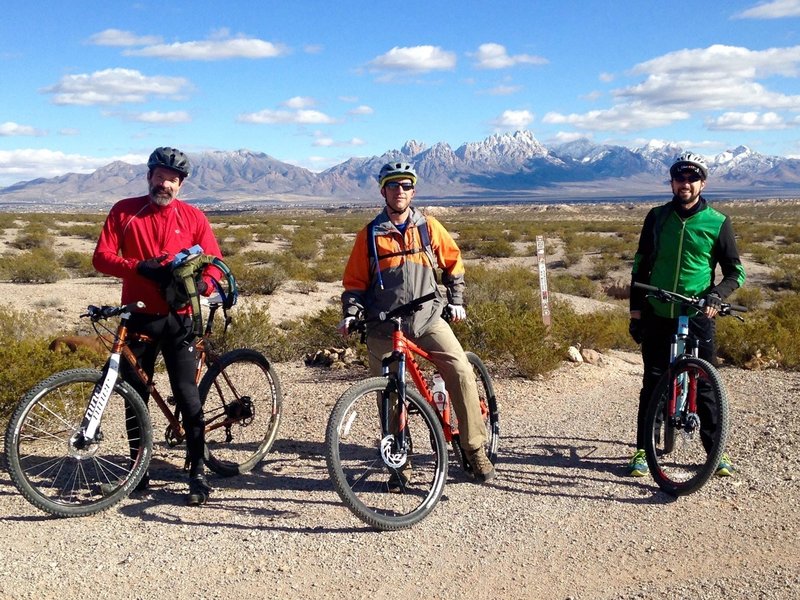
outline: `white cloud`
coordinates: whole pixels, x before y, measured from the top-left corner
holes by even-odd
[[[565,143],[575,141],[581,139],[591,138],[591,135],[587,135],[577,132],[564,132],[558,131],[551,141],[557,144]]]
[[[615,95],[645,102],[653,106],[673,106],[688,110],[723,109],[738,107],[773,109],[782,108],[800,110],[800,95],[793,96],[771,91],[755,80],[774,76],[797,77],[800,72],[800,46],[752,51],[746,48],[718,45],[702,49],[680,50],[637,65],[633,70],[633,74],[642,73],[648,75],[643,83],[615,91]]]
[[[773,1],[762,2],[753,7],[736,14],[733,18],[746,19],[777,19],[800,16],[800,0],[771,0]]]
[[[288,54],[288,49],[282,45],[254,38],[237,38],[225,40],[214,39],[202,41],[180,42],[169,44],[158,44],[135,50],[124,51],[124,55],[151,57],[175,60],[189,60],[212,61],[240,58],[252,59],[271,58]]]
[[[53,95],[52,103],[59,105],[105,105],[127,103],[143,103],[151,96],[178,98],[191,86],[185,78],[160,76],[148,77],[136,70],[117,68],[112,68],[88,74],[65,75],[57,84],[40,90],[44,93]]]
[[[668,125],[676,121],[685,120],[691,116],[688,112],[675,110],[667,111],[662,108],[655,108],[642,105],[619,105],[610,109],[590,111],[584,114],[563,114],[555,112],[550,112],[544,115],[542,122],[549,124],[569,124],[583,130],[596,131],[615,131],[626,132]]]
[[[521,90],[523,86],[515,85],[502,85],[502,84],[478,93],[491,95],[496,96],[502,96],[515,94]]]
[[[615,75],[611,73],[603,72],[598,77],[601,82],[608,83],[612,82],[615,78]]]
[[[367,105],[360,105],[348,111],[348,115],[370,115],[374,113],[374,109]]]
[[[101,46],[118,46],[122,47],[131,46],[143,46],[157,44],[161,43],[162,39],[158,36],[138,36],[132,32],[111,28],[95,34],[89,38],[88,43]]]
[[[456,53],[446,51],[439,47],[427,45],[412,47],[395,47],[386,53],[377,57],[368,63],[369,68],[374,71],[426,72],[440,70],[452,70],[456,64]]]
[[[508,130],[516,130],[525,129],[534,120],[534,116],[529,110],[505,110],[502,114],[491,122],[492,126],[497,129]]]
[[[514,55],[509,55],[505,47],[496,43],[484,43],[479,46],[478,51],[471,55],[475,58],[475,67],[482,69],[500,69],[512,67],[521,64],[529,64],[540,65],[549,63],[547,59],[537,56],[524,54]]]
[[[130,116],[130,120],[144,123],[163,124],[186,123],[191,122],[191,118],[188,112],[184,111],[172,111],[168,112],[154,111],[147,111]]]
[[[319,111],[306,109],[289,111],[285,110],[279,110],[266,109],[251,113],[245,113],[238,116],[236,122],[258,124],[331,124],[336,122],[335,119]]]
[[[780,115],[774,112],[761,113],[755,112],[727,112],[717,117],[706,120],[706,127],[711,130],[757,131],[785,129],[789,126]]]
[[[27,125],[23,125],[9,121],[8,122],[0,123],[0,137],[23,136],[41,136],[46,135],[46,132]]]
[[[19,149],[8,151],[0,150],[0,185],[4,186],[19,181],[43,177],[47,178],[62,175],[69,172],[82,173],[91,173],[97,169],[114,161],[123,161],[132,164],[143,164],[148,156],[132,154],[108,157],[93,157],[76,154],[68,154],[63,152],[46,149]]]
[[[316,105],[316,101],[312,98],[308,97],[295,96],[283,102],[282,105],[295,110],[304,109],[312,107]]]
[[[364,145],[366,142],[360,138],[354,137],[348,140],[338,141],[328,136],[320,135],[311,143],[314,147],[351,147]]]

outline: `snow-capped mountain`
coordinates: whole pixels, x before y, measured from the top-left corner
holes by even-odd
[[[467,199],[472,201],[601,199],[664,196],[667,192],[668,167],[684,149],[672,143],[655,141],[637,149],[593,143],[585,138],[547,148],[529,131],[491,135],[482,141],[466,143],[454,150],[444,141],[430,145],[411,139],[400,148],[373,157],[355,157],[319,173],[284,163],[268,155],[247,150],[207,152],[191,155],[192,171],[182,190],[182,197],[198,203],[231,207],[262,205],[266,202],[340,204],[380,201],[375,178],[382,164],[391,161],[411,162],[420,174],[418,200]],[[79,206],[106,207],[119,198],[146,193],[146,166],[115,162],[88,174],[69,174],[49,179],[36,179],[0,189],[0,209],[74,208]],[[710,174],[707,193],[727,197],[800,197],[800,160],[759,154],[743,145],[708,158]]]

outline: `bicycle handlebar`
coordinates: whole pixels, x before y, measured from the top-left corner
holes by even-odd
[[[143,301],[137,301],[121,306],[102,306],[100,307],[92,305],[88,306],[85,314],[80,315],[81,318],[88,317],[93,321],[97,321],[114,317],[127,312],[132,312],[136,309],[142,309],[146,307]]]
[[[687,296],[674,292],[639,282],[633,282],[633,286],[644,290],[651,293],[648,294],[664,302],[679,303],[695,308],[700,309],[705,307],[705,299],[694,296]],[[732,311],[737,312],[748,312],[747,307],[723,302],[720,309],[719,314],[724,316],[729,315]]]
[[[366,331],[366,326],[368,322],[384,322],[399,318],[411,316],[415,312],[421,309],[422,305],[436,298],[437,294],[433,292],[413,300],[408,303],[395,308],[388,312],[382,312],[372,319],[366,319],[358,317],[349,325],[348,333],[357,332],[362,332],[362,339]]]

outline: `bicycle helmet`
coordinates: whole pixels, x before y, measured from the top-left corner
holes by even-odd
[[[184,153],[177,149],[169,147],[159,147],[153,151],[149,158],[147,163],[148,169],[152,171],[155,167],[165,167],[180,174],[184,178],[189,175],[190,167],[188,158]]]
[[[690,152],[683,152],[676,160],[670,168],[670,175],[673,179],[677,173],[690,172],[695,173],[705,180],[708,175],[708,168],[706,162],[700,155]]]
[[[411,164],[403,162],[392,162],[384,165],[381,169],[378,176],[379,185],[382,189],[387,182],[396,180],[407,179],[411,179],[412,183],[416,185],[417,179],[417,175],[415,169]]]

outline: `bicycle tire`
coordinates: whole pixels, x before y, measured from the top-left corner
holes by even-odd
[[[382,438],[378,397],[387,390],[387,380],[382,377],[373,377],[357,383],[344,392],[335,404],[327,425],[325,442],[328,471],[337,492],[345,505],[365,523],[378,530],[396,530],[409,527],[425,518],[434,508],[442,495],[447,475],[448,457],[447,444],[437,415],[415,389],[407,389],[406,399],[408,403],[406,431],[413,441],[413,445],[407,456],[412,468],[410,481],[390,491],[390,480],[407,472],[404,466],[388,468],[380,450]]]
[[[199,384],[200,399],[203,404],[206,424],[206,463],[211,470],[222,476],[233,476],[251,471],[268,453],[277,437],[282,413],[282,392],[278,376],[267,358],[259,352],[251,349],[237,349],[225,353],[213,362]]]
[[[139,395],[128,383],[118,379],[101,419],[98,437],[84,448],[77,446],[74,436],[78,431],[96,383],[103,377],[103,372],[95,369],[72,369],[52,375],[29,390],[17,406],[8,424],[5,435],[6,462],[13,484],[28,501],[39,509],[58,517],[73,517],[90,515],[107,509],[126,497],[139,482],[146,471],[152,457],[152,429],[147,407]],[[130,440],[138,439],[138,449],[132,450]],[[126,406],[131,408],[126,416]]]
[[[673,496],[685,495],[698,491],[715,473],[724,450],[729,428],[729,414],[727,394],[718,371],[707,361],[694,357],[682,357],[675,362],[661,378],[655,390],[648,409],[645,422],[645,449],[648,465],[655,481],[661,489]],[[669,432],[663,435],[662,428],[671,421],[664,418],[666,402],[676,381],[681,376],[696,377],[699,385],[705,388],[713,402],[708,410],[699,408],[696,418],[684,411],[680,418],[680,423],[676,423],[673,448],[669,448]],[[705,448],[700,431],[709,419],[717,425],[709,439],[710,449]]]

